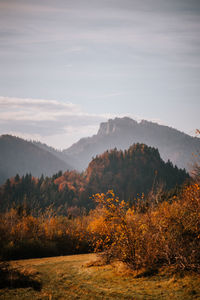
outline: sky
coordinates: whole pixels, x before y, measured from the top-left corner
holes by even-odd
[[[0,0],[0,134],[12,134],[28,139],[38,140],[59,149],[67,148],[82,137],[90,136],[97,133],[100,122],[104,122],[110,118],[128,116],[139,121],[143,119],[152,121],[172,127],[195,136],[195,130],[200,127],[199,117],[200,103],[200,0],[52,0]]]

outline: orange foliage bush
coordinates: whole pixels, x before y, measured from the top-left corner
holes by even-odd
[[[150,207],[146,213],[139,213],[127,207],[126,203],[116,198],[112,190],[105,194],[98,194],[94,195],[95,201],[99,204],[97,209],[91,213],[92,220],[90,222],[89,229],[92,233],[96,251],[104,251],[104,255],[108,261],[116,258],[128,264],[132,267],[136,269],[143,267],[150,268],[155,268],[162,265],[174,265],[182,269],[191,269],[200,271],[200,186],[196,184],[185,187],[179,198],[174,197],[173,203],[164,202],[155,207]]]

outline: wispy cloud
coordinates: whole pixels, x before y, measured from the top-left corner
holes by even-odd
[[[0,97],[0,133],[3,134],[8,133],[26,137],[41,139],[43,140],[56,135],[62,136],[66,135],[68,139],[65,144],[62,137],[59,146],[65,146],[74,141],[73,136],[79,138],[85,135],[91,134],[98,127],[99,123],[106,120],[106,116],[102,115],[84,113],[79,106],[68,102],[62,102],[54,100],[34,99],[11,98],[7,97]]]
[[[69,146],[78,139],[96,134],[100,123],[115,117],[124,117],[124,114],[95,114],[84,112],[81,107],[72,103],[62,101],[39,99],[28,99],[18,98],[0,97],[0,134],[10,134],[25,138],[26,139],[37,139],[52,145],[58,148],[65,148]],[[126,115],[138,121],[142,119],[129,113],[128,113]],[[110,96],[117,96],[111,93]]]
[[[66,102],[61,102],[54,100],[32,99],[23,98],[18,98],[0,97],[0,107],[8,112],[8,111],[13,113],[12,119],[13,117],[16,112],[16,116],[25,112],[24,117],[25,118],[31,115],[31,118],[37,119],[39,114],[39,119],[41,119],[41,114],[43,114],[43,117],[49,119],[54,119],[54,115],[55,116],[63,113],[68,115],[81,113],[80,108],[76,105],[73,104],[69,102],[65,103]]]

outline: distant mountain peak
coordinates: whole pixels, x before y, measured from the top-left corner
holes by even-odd
[[[190,171],[192,163],[193,155],[199,151],[200,147],[200,139],[192,137],[178,130],[168,126],[159,124],[155,122],[144,120],[138,122],[128,117],[110,119],[106,122],[101,123],[97,134],[91,137],[82,139],[64,151],[63,152],[71,157],[75,163],[76,169],[82,170],[86,168],[91,159],[97,155],[102,153],[107,150],[115,148],[123,150],[128,148],[135,143],[143,143],[149,146],[158,148],[162,158],[166,161],[169,159],[176,165],[181,168],[185,168]]]
[[[106,122],[101,123],[97,135],[108,135],[113,133],[117,133],[128,129],[129,128],[134,127],[132,126],[138,125],[137,121],[134,120],[128,117],[119,118],[117,117],[114,119],[110,119]]]

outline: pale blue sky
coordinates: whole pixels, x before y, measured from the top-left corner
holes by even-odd
[[[0,134],[7,133],[16,134],[23,137],[37,139],[59,148],[65,148],[81,137],[95,134],[101,121],[105,121],[109,117],[129,115],[134,118],[153,120],[176,128],[190,134],[194,134],[196,128],[200,127],[199,117],[200,105],[200,0],[60,0],[0,0]]]

